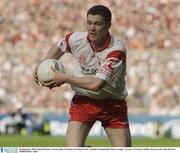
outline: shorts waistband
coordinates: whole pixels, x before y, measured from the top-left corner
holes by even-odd
[[[78,95],[74,95],[73,99],[71,100],[74,101],[75,100],[82,101],[97,102],[106,102],[104,101],[113,102],[126,102],[126,100],[124,99],[114,99],[110,98],[102,99],[94,99],[90,97],[86,96]]]

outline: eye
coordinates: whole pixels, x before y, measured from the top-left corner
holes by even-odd
[[[98,26],[101,26],[103,24],[101,23],[97,23]]]
[[[89,21],[86,22],[88,23],[86,24],[91,25],[91,22]]]
[[[100,22],[96,22],[95,25],[100,26],[103,24]]]

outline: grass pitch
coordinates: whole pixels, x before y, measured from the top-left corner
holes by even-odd
[[[56,137],[48,136],[0,136],[0,146],[5,147],[63,147],[64,145],[65,138],[60,136]],[[132,142],[133,147],[180,147],[180,140],[176,139],[166,138],[157,139],[141,138],[134,138],[133,137]],[[105,137],[88,137],[86,144],[95,147],[109,147],[111,146],[109,140]]]

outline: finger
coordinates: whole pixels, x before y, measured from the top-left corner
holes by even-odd
[[[41,83],[43,82],[38,81],[38,85],[39,85],[43,87],[45,86]]]
[[[33,79],[35,83],[38,83],[36,84],[40,85],[38,80],[37,79]]]
[[[48,84],[43,82],[41,82],[41,84],[43,87],[47,87],[48,88],[52,87],[52,84]]]
[[[40,85],[39,82],[38,78],[33,72],[33,81],[39,85]]]
[[[57,87],[55,86],[57,85],[53,84],[47,87],[50,89]]]
[[[37,78],[37,72],[35,70],[32,74],[34,78]]]
[[[39,85],[41,85],[41,83],[39,81],[37,76],[35,75],[33,75],[33,81]]]
[[[57,87],[57,83],[55,83],[51,85],[50,84],[49,89],[51,89]]]
[[[35,66],[33,73],[34,76],[38,76],[37,75],[38,66]]]
[[[55,83],[54,86],[54,87],[58,87],[62,85],[58,82],[59,83]]]
[[[42,84],[47,87],[49,87],[53,85],[55,83],[52,81],[48,81],[50,82],[45,81],[47,82],[43,81]]]
[[[48,81],[44,81],[42,82],[46,84],[47,83],[53,82],[53,80],[46,80]]]
[[[51,69],[53,72],[57,72],[58,71],[55,67],[51,67]]]
[[[50,89],[54,88],[54,86],[49,86],[51,87],[47,87]]]
[[[33,80],[36,81],[38,81],[38,78],[33,76]]]

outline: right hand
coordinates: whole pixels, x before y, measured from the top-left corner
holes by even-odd
[[[40,82],[38,79],[37,74],[37,70],[39,65],[36,65],[33,72],[32,73],[34,82],[38,85],[42,86],[47,87],[50,89],[54,87],[52,86],[46,86],[44,82]]]

